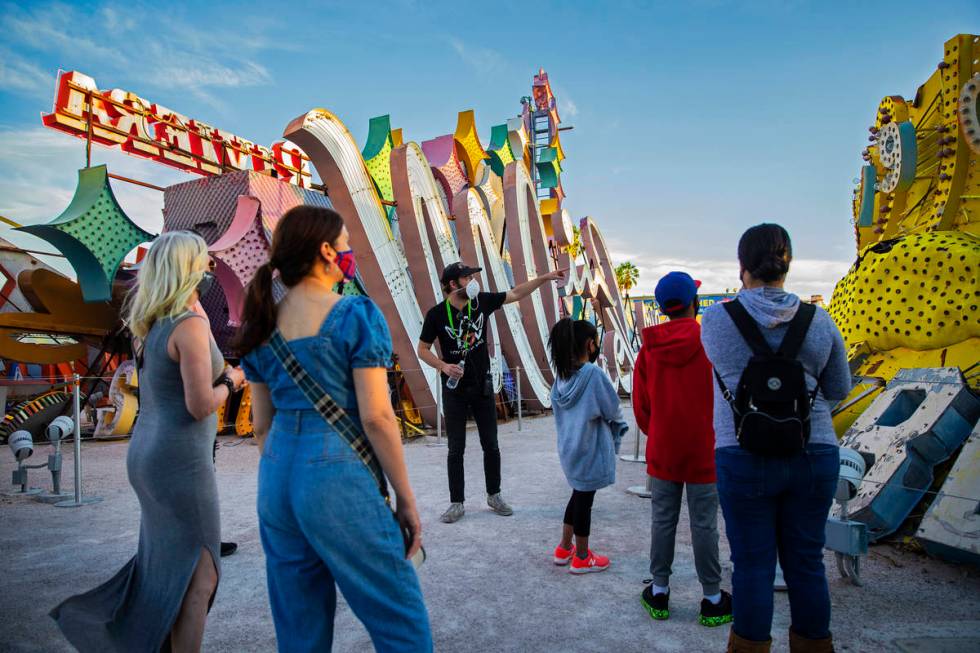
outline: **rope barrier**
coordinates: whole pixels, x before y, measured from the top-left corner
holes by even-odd
[[[931,495],[948,497],[980,504],[980,498],[962,496],[934,490],[924,490],[898,483],[882,482],[869,479],[862,479],[862,482],[878,485],[884,487],[891,487],[919,492]],[[65,380],[61,377],[56,378],[61,382],[55,387],[75,387],[85,380],[103,380],[110,379],[114,377],[83,377],[75,375],[72,380]],[[438,408],[441,416],[441,392],[437,392],[437,404],[414,404],[412,409]],[[521,405],[523,403],[518,385],[516,402],[519,408],[518,414],[519,430],[522,416]],[[80,498],[80,488],[76,488],[76,505]],[[56,377],[36,377],[37,380],[44,379],[51,379]],[[441,418],[437,426],[437,432],[441,430]],[[518,374],[521,368],[516,366],[513,371]],[[400,370],[403,371],[421,371],[421,367],[419,370]],[[401,413],[408,412],[402,408]],[[437,389],[441,390],[441,382]],[[237,444],[227,446],[238,446]]]
[[[72,377],[72,375],[65,375],[61,376],[26,377],[18,379],[0,379],[0,387],[8,383],[29,384],[36,381],[54,382],[59,383],[63,382],[67,383]],[[80,376],[79,381],[94,380],[101,380],[110,381],[115,377],[113,376]]]

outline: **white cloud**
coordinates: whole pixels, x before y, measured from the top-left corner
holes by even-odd
[[[564,118],[572,118],[578,115],[579,111],[576,103],[571,98],[566,95],[566,96],[560,98],[559,103],[560,115]]]
[[[628,260],[638,267],[640,274],[638,285],[631,291],[631,295],[652,295],[658,280],[668,272],[676,270],[686,272],[702,282],[701,291],[706,294],[720,293],[740,286],[738,261],[733,259],[687,259],[672,257],[659,258],[650,254],[637,254],[629,251],[613,249],[610,253],[614,265]],[[834,286],[844,276],[851,265],[851,261],[797,258],[793,260],[786,282],[786,289],[807,298],[815,294],[823,295],[825,301],[829,302]]]
[[[0,48],[0,88],[19,93],[35,96],[51,96],[54,86],[54,77],[43,69],[6,48]]]
[[[110,31],[129,31],[137,28],[137,22],[132,18],[118,11],[113,7],[106,6],[102,8],[100,12],[105,25],[106,29]]]
[[[579,109],[575,101],[565,88],[554,86],[553,90],[558,102],[559,113],[563,120],[569,118],[575,118],[579,113]]]
[[[44,51],[66,52],[82,59],[106,61],[116,59],[123,63],[121,51],[101,44],[90,38],[78,36],[79,32],[93,34],[95,25],[86,26],[86,17],[74,11],[70,6],[57,5],[48,7],[36,7],[33,13],[8,9],[2,19],[2,27],[9,40],[34,49]]]
[[[0,215],[21,224],[34,224],[47,222],[61,214],[71,201],[77,181],[77,171],[85,165],[85,141],[42,127],[24,130],[0,128],[0,166],[6,173],[0,177]],[[196,178],[196,176],[168,168],[160,164],[128,155],[119,150],[92,145],[92,165],[107,164],[110,172],[163,187]],[[127,215],[142,228],[152,233],[158,233],[162,228],[163,192],[110,179],[115,197]],[[32,236],[15,232],[8,225],[0,224],[0,236],[21,247],[43,251],[53,251],[52,246]],[[63,272],[71,272],[64,260],[41,257],[48,264]]]
[[[239,31],[201,30],[170,15],[167,20],[154,23],[153,30],[147,30],[130,17],[135,9],[106,4],[95,11],[82,11],[68,5],[37,7],[8,8],[0,19],[0,28],[5,32],[8,47],[58,55],[70,67],[83,64],[82,72],[138,77],[149,86],[168,90],[181,89],[213,105],[220,104],[207,90],[264,85],[271,83],[271,74],[261,62],[262,51],[287,49],[276,41]],[[6,86],[25,91],[35,91],[43,85],[46,94],[51,94],[52,79],[37,67],[0,51],[0,75]]]
[[[156,44],[151,48],[158,56],[151,57],[163,63],[148,73],[147,81],[162,88],[180,89],[195,88],[225,88],[255,86],[266,84],[271,81],[271,76],[266,68],[260,64],[249,60],[242,60],[233,66],[224,64],[206,55],[182,53],[168,55]]]
[[[502,71],[507,64],[502,54],[493,49],[470,45],[466,44],[458,38],[453,37],[449,39],[450,44],[459,57],[479,74],[486,76]]]

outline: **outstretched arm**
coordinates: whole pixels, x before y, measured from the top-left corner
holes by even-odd
[[[564,277],[566,269],[561,269],[546,273],[517,286],[507,291],[504,303],[510,303],[518,301],[529,295],[534,291],[546,283],[552,281],[561,281]]]

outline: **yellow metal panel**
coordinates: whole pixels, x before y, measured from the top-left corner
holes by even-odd
[[[463,164],[469,180],[470,184],[475,186],[480,178],[480,165],[488,157],[480,141],[476,130],[474,110],[467,110],[459,113],[457,127],[454,135],[458,157]]]
[[[241,437],[248,437],[254,433],[251,411],[251,394],[250,387],[246,385],[243,390],[243,392],[236,416],[235,423],[236,434]]]
[[[866,165],[874,168],[873,216],[870,226],[859,226],[862,213],[867,221],[869,194],[859,185],[853,204],[858,256],[850,271],[836,286],[829,310],[851,349],[849,357],[858,374],[889,380],[902,367],[958,367],[967,371],[980,360],[980,282],[980,173],[980,156],[972,145],[963,109],[974,110],[975,97],[980,97],[980,36],[963,34],[946,41],[940,63],[911,99],[888,95],[880,101],[870,133],[870,144],[862,153]],[[835,426],[840,434],[878,394],[873,385],[861,384],[842,405],[855,401],[835,417]],[[895,172],[914,162],[914,178],[895,183]],[[980,380],[974,368],[967,380],[976,389]],[[860,184],[871,183],[864,173]]]
[[[882,387],[895,376],[900,369],[907,368],[940,367],[958,367],[964,370],[977,362],[980,349],[980,338],[971,338],[946,348],[918,351],[901,347],[881,352],[872,352],[867,346],[859,345],[852,348],[849,354],[852,364],[856,364],[855,375],[860,378],[874,378],[879,379],[878,383],[868,382],[857,384],[846,399],[839,405],[846,408],[834,416],[833,421],[836,434],[840,437],[880,393]],[[970,386],[975,392],[980,390],[980,374],[973,373],[967,379]]]

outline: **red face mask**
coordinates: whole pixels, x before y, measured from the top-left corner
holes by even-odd
[[[337,252],[335,262],[340,270],[343,274],[346,281],[352,280],[356,277],[357,265],[352,248],[344,251]]]

